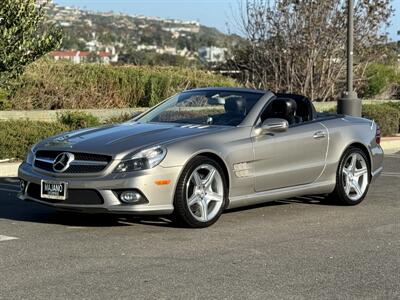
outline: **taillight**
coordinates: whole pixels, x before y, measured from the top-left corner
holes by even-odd
[[[380,144],[381,140],[381,130],[378,124],[377,123],[376,133],[375,140],[376,138],[376,143],[379,144]]]

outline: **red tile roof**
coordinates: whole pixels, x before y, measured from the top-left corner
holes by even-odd
[[[53,57],[73,57],[77,56],[81,57],[85,57],[89,56],[91,52],[87,51],[54,51],[49,53],[49,55]],[[111,57],[112,55],[110,52],[100,51],[96,53],[98,56],[102,58],[107,57]]]
[[[90,55],[90,52],[88,51],[77,51],[79,52],[79,56],[82,57],[86,57]]]
[[[78,51],[52,51],[54,52],[50,52],[49,55],[55,57],[72,57],[76,56],[77,52]]]
[[[96,54],[100,57],[110,57],[113,55],[109,52],[101,51]]]

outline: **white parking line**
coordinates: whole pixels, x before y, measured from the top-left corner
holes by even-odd
[[[2,235],[0,235],[0,242],[5,241],[16,240],[19,238],[15,237],[8,236]]]
[[[388,177],[395,177],[400,178],[400,173],[392,172],[384,172],[380,175]]]
[[[388,155],[383,156],[386,158],[396,158],[400,159],[400,155],[392,154],[390,154]]]

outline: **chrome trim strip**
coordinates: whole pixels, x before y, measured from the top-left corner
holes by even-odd
[[[92,166],[104,166],[108,165],[108,162],[96,161],[89,161],[79,160],[75,160],[69,165],[75,165]]]
[[[43,162],[50,164],[53,164],[54,163],[54,159],[46,158],[39,158],[35,156],[34,160],[37,161],[35,160]]]
[[[104,166],[108,165],[108,162],[96,161],[77,160],[73,160],[70,165],[74,165],[91,166]],[[41,158],[35,157],[35,160],[50,164],[53,164],[54,162],[55,161],[49,158]]]

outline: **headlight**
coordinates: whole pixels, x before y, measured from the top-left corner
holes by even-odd
[[[148,169],[152,168],[158,165],[166,157],[167,151],[165,147],[161,146],[157,146],[155,147],[149,148],[139,151],[141,152],[135,153],[132,157],[124,159],[116,168],[115,172],[121,173],[122,172],[129,172]]]
[[[32,165],[33,164],[35,147],[37,145],[34,145],[29,151],[26,157],[25,162],[30,165]]]

